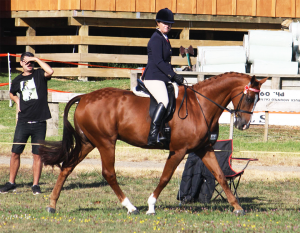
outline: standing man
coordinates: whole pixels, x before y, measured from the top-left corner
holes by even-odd
[[[7,193],[8,191],[12,191],[16,189],[15,179],[20,166],[20,156],[24,149],[30,135],[31,138],[33,158],[33,182],[32,191],[34,195],[40,194],[41,192],[39,185],[39,181],[42,170],[42,164],[38,149],[39,149],[39,141],[45,139],[46,131],[46,120],[51,118],[50,112],[47,99],[47,81],[51,79],[51,76],[54,72],[50,66],[36,57],[31,52],[25,52],[21,55],[20,64],[23,69],[22,74],[18,75],[12,82],[10,93],[10,98],[17,104],[18,112],[18,119],[15,131],[13,144],[10,165],[10,176],[9,181],[0,189],[0,193]],[[34,69],[34,62],[36,62],[40,65],[41,69]],[[16,95],[19,93],[20,98]]]

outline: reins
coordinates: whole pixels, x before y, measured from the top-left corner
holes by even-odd
[[[253,114],[253,110],[252,112],[240,109],[240,106],[244,97],[247,93],[248,90],[258,93],[261,91],[253,88],[251,88],[250,89],[249,84],[245,86],[244,91],[241,92],[236,95],[231,99],[233,99],[241,94],[242,94],[241,98],[238,104],[236,109],[229,109],[226,107],[224,107],[197,91],[192,87],[186,86],[188,85],[183,85],[184,87],[184,95],[178,111],[178,117],[181,119],[185,119],[188,115],[188,108],[186,107],[186,113],[185,117],[181,118],[179,115],[180,110],[182,107],[184,100],[185,98],[186,100],[186,105],[187,107],[187,90],[188,88],[194,92],[199,105],[201,110],[204,117],[204,113],[200,104],[200,102],[196,94],[198,94],[211,102],[220,108],[227,111],[231,113],[231,114],[234,113],[236,114],[238,112],[249,114]]]

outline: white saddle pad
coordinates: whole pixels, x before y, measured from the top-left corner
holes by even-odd
[[[132,90],[133,92],[136,96],[150,98],[150,95],[145,93],[146,92],[141,91],[137,91],[135,86]],[[174,89],[175,94],[175,98],[177,99],[179,90],[177,83],[173,82],[172,82]]]

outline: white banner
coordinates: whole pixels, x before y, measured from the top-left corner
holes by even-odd
[[[265,124],[265,111],[269,111],[269,125],[279,125],[300,126],[300,90],[284,90],[266,89],[262,89],[260,93],[260,100],[255,108],[255,112],[252,117],[251,124]],[[219,124],[220,123],[230,124],[230,113],[224,111],[219,120]],[[227,107],[233,109],[232,103]]]

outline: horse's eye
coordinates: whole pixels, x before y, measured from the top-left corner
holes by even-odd
[[[248,96],[247,95],[246,100],[248,103],[253,103],[254,101],[254,99]]]

